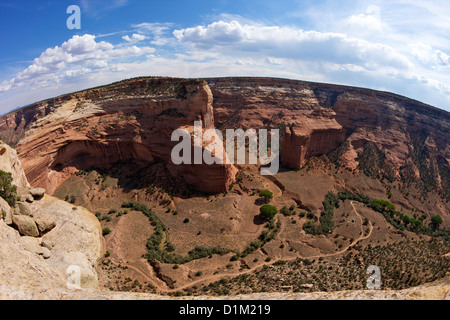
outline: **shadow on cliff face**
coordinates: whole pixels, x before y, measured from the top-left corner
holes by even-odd
[[[119,179],[119,183],[123,190],[127,193],[137,189],[145,189],[147,194],[152,194],[156,192],[156,190],[163,190],[171,196],[176,196],[185,199],[192,197],[194,195],[200,195],[205,196],[205,194],[195,190],[191,185],[187,184],[183,177],[179,176],[173,176],[168,170],[165,162],[161,161],[150,163],[143,166],[132,159],[128,161],[116,163],[112,168],[108,170],[108,175]]]
[[[76,159],[75,157],[73,162],[79,164],[72,170],[77,170],[74,174],[80,176],[95,171],[105,180],[109,177],[117,180],[117,187],[121,189],[125,193],[131,194],[137,190],[145,190],[147,195],[152,195],[161,191],[165,192],[171,196],[176,196],[180,198],[185,199],[195,196],[206,196],[206,194],[196,190],[190,185],[180,176],[173,176],[168,169],[164,161],[156,161],[150,162],[137,159],[120,160],[111,165],[100,167],[94,166],[88,167],[83,155],[79,155]],[[66,168],[60,164],[52,169],[61,173]],[[97,183],[101,185],[101,180]]]
[[[148,189],[146,193],[151,193],[153,189],[159,189],[165,191],[172,196],[185,197],[189,197],[193,195],[204,195],[204,193],[198,191],[188,184],[182,176],[173,174],[168,168],[165,161],[150,151],[151,147],[142,143],[131,141],[112,141],[105,143],[89,140],[84,140],[80,141],[73,141],[65,146],[58,150],[57,154],[50,168],[53,173],[49,176],[56,176],[64,178],[73,174],[80,174],[92,171],[96,171],[103,176],[107,176],[117,179],[120,187],[126,194],[136,189]],[[170,151],[170,145],[166,144],[161,148],[168,148]],[[55,185],[59,185],[58,181],[55,181]]]

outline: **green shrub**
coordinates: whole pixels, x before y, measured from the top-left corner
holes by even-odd
[[[15,204],[17,196],[17,187],[11,183],[13,182],[13,181],[11,173],[2,171],[0,169],[0,197],[4,199],[11,207]]]
[[[166,228],[156,215],[143,204],[135,202],[124,202],[122,205],[123,208],[129,208],[135,211],[140,211],[146,215],[150,220],[155,232],[150,237],[147,242],[148,253],[143,256],[149,260],[157,260],[163,263],[178,265],[186,263],[196,259],[210,257],[215,254],[223,255],[230,251],[216,247],[212,247],[196,246],[194,250],[189,251],[187,256],[183,256],[173,253],[175,249],[174,245],[168,240],[168,236],[166,233],[166,245],[161,249],[161,245]],[[189,218],[185,218],[185,223],[189,222]]]
[[[318,228],[316,226],[312,220],[310,220],[305,223],[304,223],[303,227],[302,227],[304,231],[308,234],[316,235],[319,234]]]
[[[280,213],[284,215],[285,216],[289,216],[291,215],[291,211],[286,207],[288,206],[284,206],[282,207],[284,208],[280,209]]]
[[[278,260],[272,265],[276,266],[285,265],[286,263],[286,261],[284,260]]]
[[[259,196],[263,198],[263,199],[266,204],[270,202],[273,198],[273,193],[270,191],[266,189],[260,192]]]
[[[260,215],[266,219],[267,220],[269,220],[273,219],[278,212],[276,208],[274,206],[268,205],[267,204],[260,207]]]
[[[435,215],[431,217],[431,226],[433,230],[437,230],[442,223],[443,221],[440,215]]]
[[[239,258],[239,256],[237,255],[233,255],[230,259],[230,261],[237,261]]]
[[[102,233],[103,236],[105,236],[111,233],[111,231],[108,227],[104,227],[106,228],[103,228]]]

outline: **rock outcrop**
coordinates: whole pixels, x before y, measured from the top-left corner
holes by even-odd
[[[317,109],[308,116],[300,121],[302,122],[286,128],[281,156],[283,163],[291,168],[299,169],[305,164],[306,160],[313,156],[317,156],[329,153],[337,148],[344,142],[345,138],[343,127],[334,119],[336,115],[334,111],[327,109]]]
[[[14,215],[12,220],[14,228],[16,228],[20,234],[20,235],[24,236],[37,237],[39,236],[39,231],[37,226],[33,218],[30,217],[25,215]]]
[[[0,171],[11,172],[13,177],[13,183],[19,188],[29,188],[30,186],[20,160],[15,149],[9,147],[7,144],[0,140],[0,159],[1,157],[0,166]]]
[[[102,236],[100,224],[97,219],[92,213],[81,207],[75,207],[68,203],[47,195],[46,194],[42,200],[33,202],[30,206],[34,216],[43,243],[52,244],[51,249],[51,257],[46,261],[51,265],[56,267],[60,272],[64,274],[69,266],[74,265],[80,267],[81,275],[81,286],[85,288],[98,288],[98,282],[97,275],[94,268],[102,255],[103,249],[101,240]]]
[[[10,206],[4,199],[0,197],[0,218],[2,218],[8,226],[12,224],[12,218],[13,212],[11,207]]]
[[[45,298],[45,291],[65,289],[68,276],[67,271],[69,267],[78,268],[81,288],[98,288],[98,279],[95,267],[103,252],[102,237],[100,223],[94,215],[82,207],[75,207],[68,203],[47,195],[44,189],[30,189],[19,160],[9,161],[15,153],[9,146],[3,144],[4,151],[0,156],[3,171],[12,173],[13,180],[22,183],[20,189],[23,198],[31,198],[28,203],[22,202],[13,203],[11,207],[4,199],[0,198],[0,243],[0,296],[10,298]]]
[[[65,276],[54,267],[47,263],[42,256],[35,253],[36,247],[22,239],[18,232],[5,224],[4,221],[0,220],[0,250],[0,299],[48,299],[50,290],[65,290]]]
[[[29,182],[35,187],[44,187],[50,195],[66,179],[76,171],[93,167],[104,169],[119,161],[132,159],[146,163],[160,160],[166,162],[172,174],[181,176],[198,190],[213,193],[226,191],[229,185],[233,182],[236,171],[231,165],[174,165],[171,160],[171,150],[178,142],[171,142],[171,135],[175,129],[184,128],[193,132],[194,121],[202,121],[203,129],[214,128],[214,117],[212,107],[213,98],[207,83],[201,80],[191,80],[160,78],[143,78],[124,81],[100,88],[92,89],[37,103],[2,118],[0,125],[0,135],[11,137],[10,143],[18,142],[17,147]],[[7,133],[15,130],[13,136]]]

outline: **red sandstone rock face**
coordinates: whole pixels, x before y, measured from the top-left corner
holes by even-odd
[[[299,169],[304,165],[307,159],[313,156],[318,156],[329,153],[337,148],[344,142],[345,138],[343,127],[335,120],[336,113],[331,110],[323,109],[317,109],[299,123],[286,128],[281,156],[283,163],[289,167]]]
[[[343,165],[358,172],[358,156],[369,142],[375,145],[386,158],[386,162],[393,167],[395,175],[408,174],[424,180],[430,178],[437,183],[433,188],[449,188],[450,156],[450,116],[448,112],[393,94],[358,88],[281,79],[261,78],[224,78],[206,79],[214,98],[214,103],[208,86],[197,81],[150,79],[129,80],[44,101],[22,109],[0,118],[0,137],[11,145],[20,142],[17,148],[24,167],[31,184],[54,188],[76,170],[92,166],[105,167],[118,160],[133,158],[146,162],[160,159],[168,161],[173,144],[168,138],[175,128],[192,126],[194,120],[202,120],[205,128],[234,129],[279,128],[281,137],[281,162],[296,169],[311,157],[329,153],[345,141],[347,146],[339,156]],[[206,191],[223,191],[233,179],[236,169],[231,166],[170,166],[171,173],[183,175],[188,182]]]
[[[231,128],[256,128],[273,127],[281,129],[282,144],[281,161],[290,168],[298,168],[310,157],[328,153],[345,141],[347,146],[340,156],[341,164],[358,172],[358,156],[369,142],[375,145],[386,158],[386,163],[393,167],[393,174],[399,179],[413,172],[416,179],[425,183],[432,179],[431,188],[440,188],[450,195],[448,179],[450,171],[450,113],[413,100],[390,93],[358,88],[282,79],[264,78],[247,78],[214,78],[206,79],[211,88],[214,98],[214,114],[216,127],[222,129]]]
[[[299,81],[263,78],[221,78],[219,79],[207,79],[213,91],[216,126],[223,129],[230,128],[262,128],[271,127],[280,129],[282,149],[281,154],[281,162],[291,168],[299,168],[304,165],[306,160],[311,157],[329,153],[338,147],[345,139],[345,132],[343,128],[335,119],[336,115],[332,110],[324,108],[312,89]]]
[[[234,180],[236,169],[230,165],[183,165],[177,166],[171,163],[171,150],[179,142],[171,142],[172,132],[181,127],[189,129],[194,125],[194,121],[202,121],[204,129],[213,128],[212,95],[207,84],[202,80],[159,79],[135,79],[77,93],[33,105],[4,118],[3,132],[12,132],[11,138],[23,136],[16,147],[23,162],[23,167],[31,185],[45,188],[51,194],[65,180],[76,171],[93,167],[106,168],[120,160],[135,159],[144,163],[160,160],[164,161],[173,175],[181,175],[198,190],[215,193],[225,191]],[[22,123],[27,116],[33,119],[30,125]],[[10,124],[12,118],[21,119],[15,126]]]

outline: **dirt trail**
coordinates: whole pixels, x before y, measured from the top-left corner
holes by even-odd
[[[167,286],[163,286],[155,281],[152,277],[144,272],[138,268],[132,265],[128,262],[123,261],[119,263],[123,266],[125,266],[138,272],[143,276],[159,290],[165,292],[174,292],[182,290],[203,282],[213,282],[221,279],[225,277],[235,277],[237,276],[251,273],[264,266],[273,264],[273,262],[263,262],[249,269],[237,272],[231,273],[224,273],[202,278],[173,289],[169,290]],[[312,259],[324,257],[329,257],[342,254],[346,252],[360,241],[368,238],[372,235],[373,227],[372,223],[369,221],[368,226],[369,224],[370,229],[368,234],[364,236],[365,232],[363,222],[364,224],[363,218],[358,212],[355,207],[353,201],[350,201],[354,211],[359,218],[361,223],[361,236],[350,244],[345,248],[339,251],[327,254],[322,254],[311,256],[303,256],[299,254],[297,256],[288,258],[283,260],[287,261],[291,261],[295,260],[299,258],[304,259]],[[277,237],[281,234],[284,229],[282,224]],[[120,262],[112,260],[117,263]]]
[[[109,256],[109,259],[114,263],[133,270],[138,273],[143,277],[150,283],[159,290],[163,291],[168,289],[168,286],[161,285],[158,281],[162,281],[153,274],[150,274],[144,270],[132,264],[140,261],[140,259],[133,260],[135,259],[130,260],[129,257],[124,256],[123,251],[122,253],[120,249],[117,253],[117,258],[112,257],[114,256]],[[114,240],[117,235],[119,228],[114,228],[106,240],[104,245],[108,246]],[[151,267],[148,269],[152,269]],[[117,222],[120,223],[121,221]],[[165,236],[164,240],[165,241]]]
[[[176,292],[203,282],[213,282],[221,279],[225,277],[235,277],[240,275],[247,274],[251,273],[264,266],[273,264],[273,262],[264,262],[257,265],[250,269],[247,269],[239,272],[231,273],[226,273],[214,275],[208,277],[202,278],[171,290],[167,290],[167,286],[161,286],[160,284],[156,283],[154,279],[145,273],[141,270],[128,263],[121,262],[121,264],[130,268],[138,272],[142,275],[146,277],[148,281],[152,283],[158,290],[168,292]],[[372,223],[369,221],[370,228],[369,232],[365,237],[364,234],[365,232],[363,222],[363,217],[359,214],[354,205],[353,201],[351,201],[351,204],[355,213],[356,213],[360,220],[361,224],[361,236],[348,246],[342,250],[333,253],[327,254],[323,254],[312,256],[303,256],[299,254],[295,257],[284,259],[286,261],[291,261],[295,260],[299,258],[306,259],[312,259],[324,257],[328,257],[332,256],[339,255],[346,252],[360,241],[368,238],[372,235],[373,227]],[[283,230],[283,225],[282,225],[278,234],[281,234]]]
[[[213,282],[221,279],[225,277],[234,277],[245,274],[251,273],[264,266],[273,264],[273,262],[264,262],[257,265],[250,269],[234,273],[226,273],[214,275],[197,280],[176,288],[167,292],[174,292],[179,291],[197,284],[204,282]],[[370,230],[368,235],[364,236],[363,218],[357,211],[352,200],[351,204],[355,212],[360,219],[361,223],[361,237],[357,239],[352,243],[344,249],[333,253],[328,254],[324,254],[312,256],[305,256],[299,255],[295,257],[284,259],[286,261],[292,261],[298,259],[298,258],[307,259],[327,257],[338,255],[344,253],[357,244],[359,241],[364,240],[370,237],[373,230],[373,225],[369,220]],[[281,234],[283,228],[282,224],[279,234]]]

